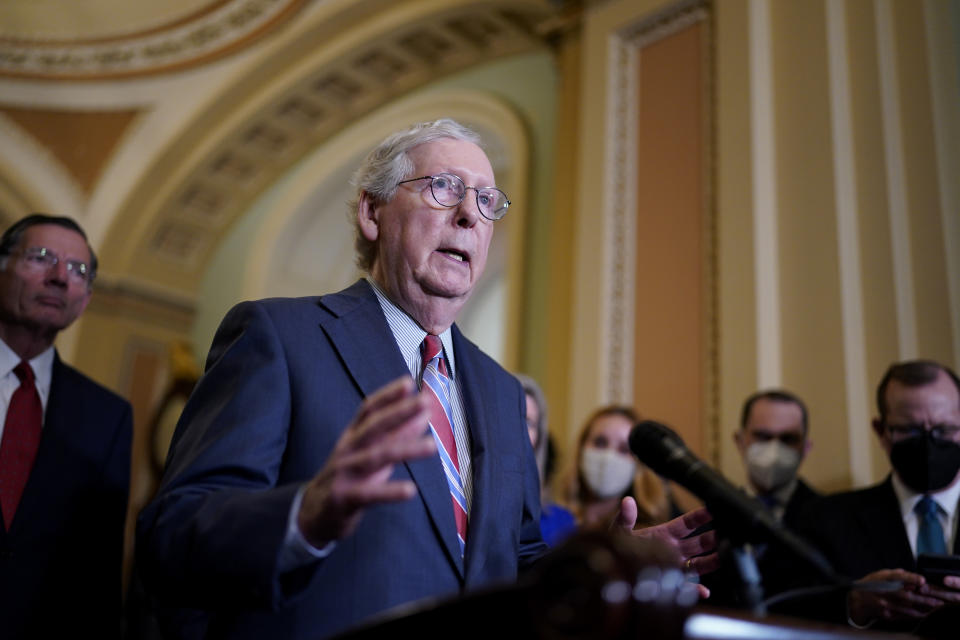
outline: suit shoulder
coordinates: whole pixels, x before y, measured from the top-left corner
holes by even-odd
[[[804,507],[801,514],[808,526],[814,526],[827,520],[846,517],[861,510],[865,505],[872,505],[887,499],[890,492],[886,482],[868,487],[821,495],[807,503]]]
[[[72,389],[81,393],[88,397],[95,398],[96,402],[104,404],[110,404],[129,407],[130,403],[123,397],[71,366],[61,361],[54,367],[54,376],[58,377]]]
[[[272,316],[277,315],[283,315],[295,312],[301,312],[305,309],[318,307],[320,296],[306,296],[302,297],[276,297],[244,301],[236,304],[227,312],[227,317],[255,313],[260,310]]]

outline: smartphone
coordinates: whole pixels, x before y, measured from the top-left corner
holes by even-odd
[[[943,585],[943,577],[951,575],[960,576],[960,556],[954,555],[924,554],[920,554],[917,559],[917,572],[924,576],[929,583],[939,585]]]

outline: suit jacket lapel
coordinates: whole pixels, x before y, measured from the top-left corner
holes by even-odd
[[[322,319],[320,325],[340,355],[345,367],[364,395],[368,396],[396,378],[410,374],[406,364],[397,346],[376,296],[368,283],[361,279],[345,291],[321,297],[320,304],[332,313],[332,317]],[[446,554],[459,573],[463,576],[463,562],[460,555],[449,490],[439,457],[434,457],[406,462],[405,466],[416,485]],[[460,355],[459,349],[456,354],[458,364]]]
[[[884,483],[878,486],[874,499],[862,501],[863,507],[861,521],[869,535],[865,540],[879,539],[880,552],[887,567],[899,567],[910,569],[916,564],[901,514],[900,505],[893,487],[891,477],[888,476]],[[889,532],[878,537],[876,532]]]
[[[320,304],[332,313],[334,317],[322,317],[320,324],[338,352],[345,367],[364,395],[368,396],[389,382],[409,372],[401,355],[377,300],[369,284],[361,280],[346,290],[321,297]]]
[[[499,501],[498,494],[500,483],[496,482],[496,456],[490,455],[489,440],[491,427],[496,417],[490,415],[491,407],[496,406],[496,399],[487,397],[485,402],[483,394],[492,392],[494,386],[480,360],[478,349],[461,335],[458,327],[453,325],[454,348],[456,355],[456,374],[468,421],[471,438],[471,460],[473,475],[473,498],[469,521],[468,537],[465,554],[468,584],[473,577],[482,575],[488,547],[486,538],[490,530],[485,524],[490,517],[495,517],[492,510]]]

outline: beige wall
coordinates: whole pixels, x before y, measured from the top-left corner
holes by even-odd
[[[956,366],[960,324],[957,312],[958,208],[952,170],[960,153],[956,34],[950,31],[949,2],[782,2],[727,0],[711,8],[715,39],[712,107],[706,116],[714,126],[713,183],[707,178],[715,214],[717,318],[700,318],[717,336],[718,420],[712,425],[708,413],[700,425],[675,425],[703,443],[719,442],[718,451],[702,450],[734,479],[744,479],[731,437],[743,398],[758,387],[783,385],[810,403],[814,448],[803,471],[823,489],[838,489],[875,480],[888,468],[869,434],[872,390],[889,361],[923,355]],[[605,371],[611,360],[591,350],[591,335],[610,339],[614,272],[595,257],[609,250],[617,215],[603,177],[615,170],[624,130],[616,124],[619,75],[614,42],[629,48],[636,32],[664,22],[664,16],[683,14],[688,3],[612,1],[595,5],[584,15],[580,106],[576,284],[573,304],[567,410],[574,425],[599,402],[634,400]],[[671,278],[669,273],[649,273],[648,278]],[[634,137],[637,154],[645,151]]]
[[[544,1],[368,0],[305,5],[297,19],[230,55],[170,73],[150,70],[141,78],[105,76],[92,81],[0,76],[0,214],[7,221],[36,209],[74,215],[88,230],[103,259],[98,292],[83,322],[60,342],[65,358],[136,402],[138,427],[137,455],[144,455],[143,428],[166,377],[165,348],[195,331],[196,316],[211,315],[199,285],[237,289],[230,270],[212,274],[212,259],[270,186],[281,184],[298,162],[371,113],[410,98],[440,77],[456,92],[462,84],[513,111],[525,135],[511,136],[511,159],[537,165],[518,169],[530,201],[509,258],[512,284],[507,362],[537,376],[547,391],[555,435],[565,449],[585,416],[597,405],[613,401],[650,404],[638,396],[634,343],[643,337],[660,344],[667,359],[673,341],[691,362],[661,395],[669,406],[700,410],[670,414],[693,447],[739,482],[743,474],[731,438],[742,399],[759,386],[784,385],[802,395],[810,405],[815,446],[804,472],[823,489],[837,489],[878,479],[887,467],[867,428],[873,386],[891,359],[925,356],[960,365],[960,105],[958,33],[960,0],[719,0],[711,4],[660,0],[607,0],[559,5]],[[670,281],[675,275],[646,265],[638,274],[636,255],[651,230],[640,213],[641,161],[656,167],[655,147],[639,138],[637,67],[641,49],[684,21],[701,22],[706,38],[701,132],[679,131],[698,141],[703,163],[691,187],[701,194],[700,263],[691,267],[683,293],[701,288],[689,324],[668,338],[635,335],[634,304],[643,286]],[[92,165],[82,152],[85,134],[100,140]],[[445,43],[424,62],[413,45]],[[71,131],[76,148],[43,132]],[[553,77],[543,73],[545,55],[551,57]],[[264,256],[279,247],[257,247]]]

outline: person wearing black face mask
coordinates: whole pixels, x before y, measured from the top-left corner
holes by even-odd
[[[924,637],[955,637],[960,624],[960,575],[944,577],[942,583],[927,580],[916,570],[918,554],[960,555],[957,532],[958,504],[960,497],[960,381],[952,370],[933,361],[915,360],[892,364],[877,389],[878,416],[873,422],[873,428],[891,462],[892,473],[879,485],[829,496],[815,503],[803,513],[800,533],[820,548],[838,573],[862,581],[899,581],[903,586],[892,592],[851,591],[848,595],[808,607],[813,616],[848,622],[854,626],[913,632]]]

